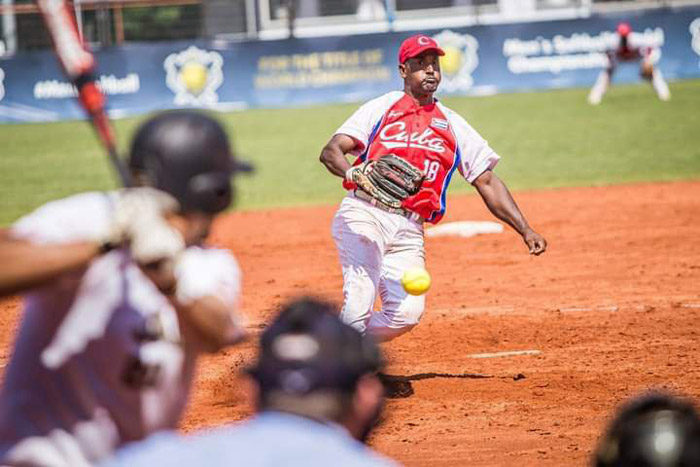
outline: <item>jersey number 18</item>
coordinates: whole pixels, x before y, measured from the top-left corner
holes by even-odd
[[[437,161],[433,161],[426,159],[424,162],[424,181],[433,182],[436,178],[441,164]]]

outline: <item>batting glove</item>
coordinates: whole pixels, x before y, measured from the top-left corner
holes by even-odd
[[[138,264],[148,264],[164,260],[175,260],[180,253],[185,249],[185,243],[179,232],[166,221],[165,216],[176,211],[179,206],[176,200],[168,194],[152,188],[143,187],[122,190],[118,195],[109,241],[116,245],[128,244],[130,248],[132,257]]]

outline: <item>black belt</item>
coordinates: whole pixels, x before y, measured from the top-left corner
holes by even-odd
[[[353,196],[372,205],[373,206],[386,212],[403,216],[412,221],[423,223],[424,219],[418,214],[407,210],[403,208],[396,208],[389,206],[373,197],[367,193],[359,189],[357,189],[352,192]]]

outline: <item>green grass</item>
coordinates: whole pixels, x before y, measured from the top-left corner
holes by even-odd
[[[585,101],[587,90],[581,89],[472,98],[447,98],[445,103],[463,115],[503,157],[496,172],[515,190],[553,187],[599,185],[645,181],[700,179],[700,81],[686,81],[672,84],[673,100],[666,103],[658,101],[647,84],[613,87],[599,107],[588,106]],[[221,115],[222,121],[235,137],[237,151],[256,164],[259,170],[253,177],[241,179],[238,185],[239,198],[238,207],[246,209],[307,204],[332,203],[343,196],[338,179],[329,175],[317,160],[320,150],[334,130],[356,109],[355,104],[300,109],[258,110]],[[3,143],[0,169],[0,225],[6,225],[42,203],[80,191],[115,187],[112,173],[89,126],[83,122],[62,122],[49,124],[0,125],[0,139]],[[115,122],[123,149],[141,118]],[[454,178],[450,192],[470,190],[466,183]]]

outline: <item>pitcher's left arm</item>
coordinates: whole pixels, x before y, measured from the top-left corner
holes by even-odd
[[[474,180],[473,185],[476,189],[493,215],[509,225],[520,234],[527,246],[530,254],[539,255],[545,252],[547,247],[547,240],[530,227],[525,217],[518,207],[516,203],[508,189],[501,179],[494,174],[492,170],[486,170]]]

